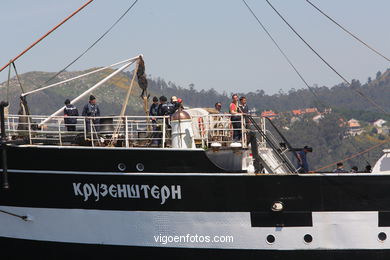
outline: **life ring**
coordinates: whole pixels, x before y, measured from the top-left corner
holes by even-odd
[[[198,120],[198,125],[200,132],[202,136],[203,138],[205,134],[205,131],[204,122],[202,117],[199,117]]]

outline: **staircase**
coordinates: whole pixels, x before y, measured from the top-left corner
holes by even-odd
[[[267,132],[260,127],[251,116],[247,116],[251,123],[253,127],[256,134],[251,136],[255,138],[254,142],[251,142],[252,146],[252,153],[255,160],[258,159],[261,163],[268,173],[279,174],[293,174],[299,172],[294,166],[287,155],[290,149],[284,146],[282,146],[277,142],[275,137],[269,131]]]

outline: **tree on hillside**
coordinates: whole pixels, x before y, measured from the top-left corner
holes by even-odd
[[[381,76],[382,72],[381,74],[381,71],[378,71],[376,74],[376,80],[379,80]]]

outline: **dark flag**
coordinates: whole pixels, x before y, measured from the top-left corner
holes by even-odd
[[[139,87],[142,89],[141,97],[143,97],[147,88],[148,83],[145,74],[145,64],[143,59],[141,55],[139,61],[138,66],[137,75]]]

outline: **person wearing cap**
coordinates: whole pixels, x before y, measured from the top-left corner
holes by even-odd
[[[157,97],[155,95],[152,100],[153,100],[153,102],[151,106],[149,111],[149,115],[151,118],[153,123],[156,123],[156,118],[154,117],[158,116],[158,109],[159,105],[158,101],[159,101]]]
[[[302,150],[297,153],[298,164],[298,168],[300,173],[308,173],[309,171],[309,166],[307,160],[307,153],[312,151],[312,149],[307,146],[305,146]]]
[[[89,101],[83,108],[82,116],[89,117],[89,120],[87,117],[86,124],[87,131],[91,131],[91,127],[90,123],[92,120],[92,122],[94,125],[96,131],[100,130],[99,129],[99,127],[100,119],[93,119],[91,120],[91,118],[100,117],[100,110],[98,105],[97,104],[95,96],[91,95],[90,94]]]
[[[174,106],[173,104],[169,102],[168,104],[167,99],[167,97],[163,96],[162,96],[158,99],[160,100],[160,104],[158,108],[158,116],[165,116],[170,115],[174,113]],[[166,131],[169,131],[170,127],[171,127],[169,123],[169,118],[165,118],[165,123]],[[160,140],[158,140],[158,144],[161,144],[162,133],[163,132],[159,133]],[[161,132],[162,130],[162,126],[160,126]],[[168,134],[169,132],[165,133]]]
[[[76,131],[76,127],[77,119],[73,117],[78,116],[79,116],[78,109],[72,104],[71,103],[69,99],[67,99],[65,100],[64,117],[64,121],[67,128],[67,131]]]

